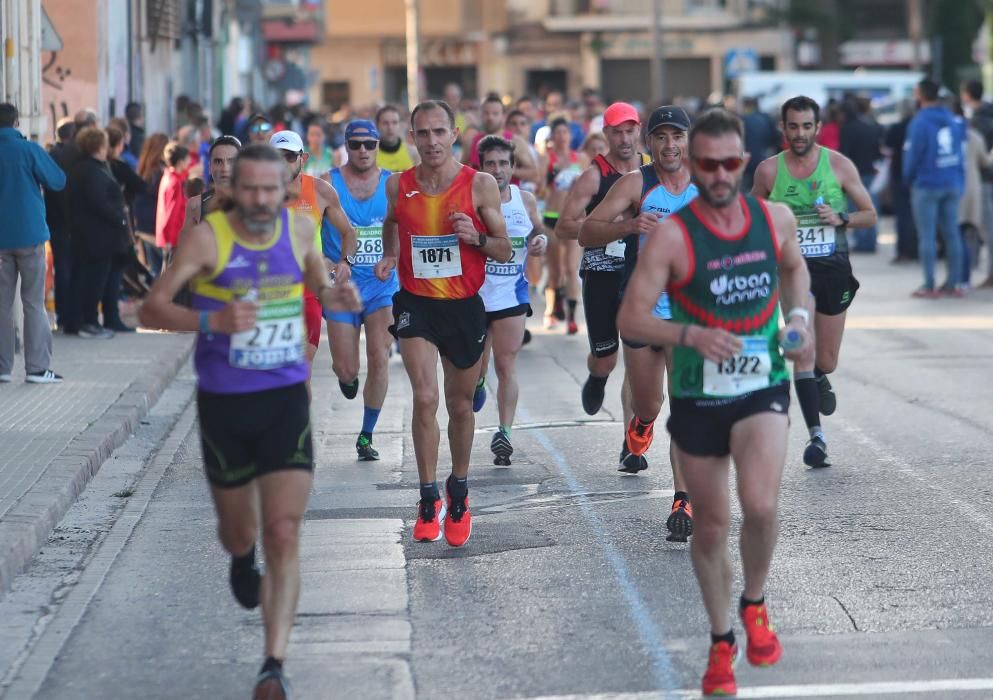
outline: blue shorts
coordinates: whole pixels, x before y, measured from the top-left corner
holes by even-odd
[[[397,290],[397,285],[380,283],[375,285],[371,285],[364,287],[360,285],[359,289],[363,304],[363,311],[356,313],[352,312],[334,311],[324,310],[323,315],[328,322],[336,322],[349,324],[357,328],[361,326],[367,316],[381,309],[392,306],[394,294]]]

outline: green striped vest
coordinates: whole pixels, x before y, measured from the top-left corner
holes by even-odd
[[[743,232],[731,235],[713,230],[697,216],[694,203],[673,214],[686,230],[691,270],[689,279],[668,283],[673,322],[723,328],[743,339],[743,348],[738,356],[718,364],[704,359],[695,349],[683,346],[674,347],[671,377],[673,398],[723,398],[739,396],[790,381],[778,340],[779,327],[777,249],[772,227],[764,206],[759,200],[749,195],[739,199],[745,209],[746,223]]]

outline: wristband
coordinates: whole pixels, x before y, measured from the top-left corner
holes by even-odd
[[[211,333],[209,322],[209,311],[201,311],[199,317],[199,329],[201,333],[207,334]]]
[[[797,316],[801,317],[804,321],[805,325],[809,325],[810,320],[810,316],[808,310],[804,308],[800,307],[795,307],[787,313],[787,319],[788,321],[792,319],[792,317]]]

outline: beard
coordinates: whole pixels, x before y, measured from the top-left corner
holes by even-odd
[[[271,232],[279,213],[278,208],[260,207],[249,207],[247,208],[237,205],[236,210],[240,220],[247,231],[256,234],[262,234]],[[261,218],[264,214],[265,218]]]
[[[712,184],[709,188],[697,182],[698,191],[698,195],[705,203],[714,208],[722,208],[728,206],[736,201],[740,188],[740,179],[729,183],[725,182]],[[711,190],[717,184],[730,185],[730,188],[723,194],[717,194]]]
[[[798,147],[794,142],[790,141],[790,149],[796,156],[801,157],[809,153],[815,144],[815,140],[809,140],[804,144],[803,144]]]

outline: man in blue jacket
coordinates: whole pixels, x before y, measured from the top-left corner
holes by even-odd
[[[50,238],[42,189],[57,191],[65,187],[65,173],[38,144],[27,140],[18,130],[18,112],[14,105],[4,102],[0,107],[0,207],[6,217],[0,229],[0,382],[11,382],[14,357],[14,331],[13,306],[17,281],[20,276],[24,321],[24,337],[26,380],[31,383],[59,383],[63,378],[51,370],[52,336],[45,305],[46,255],[45,243]]]
[[[934,298],[943,294],[958,297],[965,295],[961,278],[963,249],[958,224],[959,203],[963,194],[965,177],[964,162],[965,124],[939,101],[939,84],[929,79],[923,79],[914,91],[921,108],[908,126],[903,158],[903,180],[911,189],[911,202],[919,239],[919,255],[924,269],[924,285],[912,293],[915,297]],[[936,232],[939,227],[945,244],[948,275],[940,289],[935,286]]]

